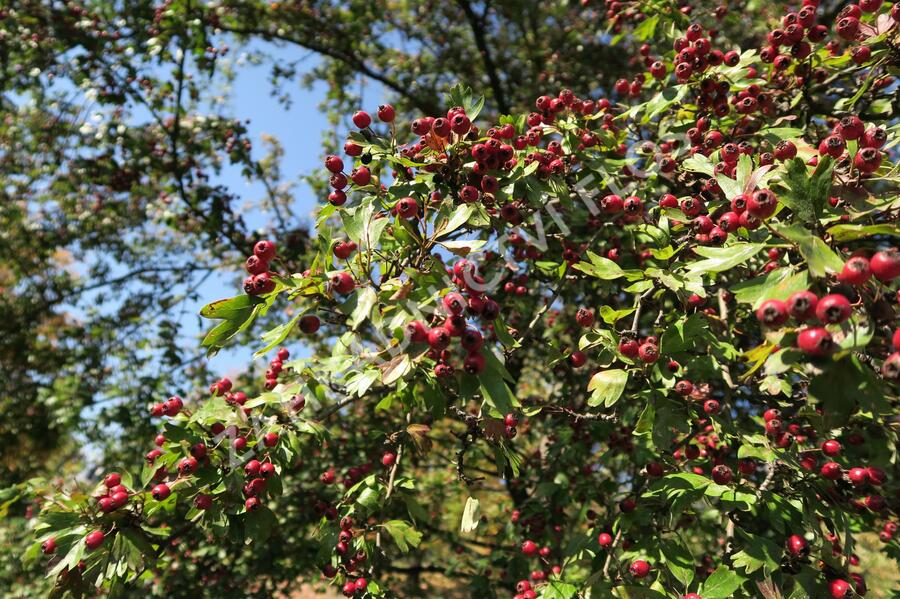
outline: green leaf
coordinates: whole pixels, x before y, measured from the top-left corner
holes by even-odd
[[[726,174],[721,172],[716,175],[715,179],[726,198],[732,198],[743,193],[743,187],[737,180],[730,177]]]
[[[234,415],[234,409],[226,403],[223,397],[217,396],[204,401],[191,415],[189,422],[193,423],[196,422],[203,424],[209,424],[213,422],[222,422],[226,421]]]
[[[468,497],[464,509],[461,522],[460,530],[464,533],[468,533],[474,531],[478,526],[480,522],[480,505],[478,500],[472,497]]]
[[[374,198],[370,196],[365,198],[358,207],[344,210],[340,213],[346,235],[363,249],[377,247],[384,229],[391,219],[380,217],[375,213]]]
[[[593,392],[588,400],[588,405],[592,406],[603,405],[606,407],[611,407],[618,401],[624,391],[628,381],[628,373],[620,369],[614,369],[597,372],[591,379],[588,385],[588,391]]]
[[[270,537],[272,530],[279,524],[273,511],[266,506],[262,505],[252,512],[246,512],[244,516],[244,528],[246,540],[259,543],[266,541]]]
[[[633,313],[636,309],[635,307],[616,310],[606,305],[602,305],[599,310],[599,314],[604,322],[608,324],[614,324],[619,320]]]
[[[795,158],[788,162],[786,172],[782,178],[789,189],[789,194],[779,194],[779,201],[788,207],[803,221],[811,224],[817,222],[822,212],[823,207],[829,196],[832,178],[833,162],[830,156],[824,155],[821,159],[810,177],[804,159]]]
[[[506,382],[512,378],[503,365],[490,351],[482,352],[485,357],[485,370],[478,375],[478,380],[480,391],[485,401],[493,410],[492,415],[502,417],[520,405],[519,401],[515,397]]]
[[[210,315],[214,314],[217,316],[205,316],[209,318],[224,318],[225,320],[209,331],[200,345],[208,348],[208,355],[213,355],[224,346],[227,341],[250,326],[257,316],[265,313],[274,301],[279,291],[274,292],[264,298],[247,296],[248,300],[242,300],[240,296],[226,300],[221,300],[205,306],[201,311],[201,315],[205,314]]]
[[[510,348],[519,347],[519,343],[509,332],[508,327],[501,316],[494,320],[494,331],[497,338],[504,346]]]
[[[636,26],[632,32],[632,37],[637,40],[643,42],[653,37],[660,18],[660,14],[655,14],[645,19],[637,26]]]
[[[778,232],[798,245],[799,252],[807,262],[810,274],[814,277],[823,277],[830,273],[839,273],[843,267],[843,260],[820,238],[814,235],[799,224],[789,226],[779,227]]]
[[[684,587],[688,587],[693,580],[695,566],[693,557],[689,549],[680,538],[677,536],[673,538],[660,540],[659,548],[665,564],[667,568],[671,573]]]
[[[482,240],[449,240],[447,241],[439,241],[438,244],[455,255],[464,257],[486,245],[486,241]]]
[[[641,122],[645,124],[666,110],[674,104],[681,102],[687,94],[690,86],[682,84],[664,89],[649,100],[644,108],[645,114]]]
[[[777,544],[763,537],[757,536],[749,536],[744,544],[742,550],[732,556],[732,563],[735,568],[744,570],[748,575],[762,568],[766,575],[775,572],[779,567],[782,550]]]
[[[688,171],[701,173],[711,177],[715,176],[714,166],[709,158],[698,153],[683,161],[682,168]]]
[[[380,493],[378,489],[373,487],[364,487],[356,499],[357,503],[369,510],[375,510],[380,504]]]
[[[260,337],[262,341],[266,343],[265,347],[258,350],[254,353],[253,358],[255,359],[264,355],[280,344],[286,339],[306,310],[298,312],[289,322],[280,325],[265,333]]]
[[[641,586],[629,586],[627,585],[615,587],[612,592],[616,598],[621,599],[667,599],[667,595],[647,587]]]
[[[471,204],[463,204],[455,208],[454,212],[448,216],[439,220],[435,227],[434,237],[437,239],[441,236],[446,235],[456,230],[467,222],[472,214],[474,209]]]
[[[824,429],[838,428],[845,425],[853,413],[860,409],[876,414],[887,413],[890,409],[886,401],[878,380],[854,358],[846,358],[835,363],[829,364],[822,373],[814,377],[810,382],[808,388],[808,397],[810,401],[820,403],[824,413]]]
[[[153,547],[144,536],[132,527],[123,527],[117,537],[117,541],[121,543],[123,555],[130,569],[137,571],[141,569],[144,557],[151,558],[155,557],[155,553]]]
[[[573,599],[578,593],[578,588],[572,584],[557,580],[551,580],[543,589],[541,596],[544,599]]]
[[[770,462],[774,461],[775,457],[774,451],[765,446],[745,444],[740,445],[738,452],[738,459],[755,458],[766,462]]]
[[[699,273],[720,272],[729,270],[753,257],[764,248],[766,244],[743,243],[739,242],[725,247],[696,247],[694,252],[708,259],[689,264],[687,270],[692,273]]]
[[[361,323],[370,318],[372,310],[377,303],[378,299],[376,292],[373,288],[367,286],[359,289],[356,294],[356,304],[350,317],[349,321],[352,330],[356,330]]]
[[[731,570],[726,566],[720,565],[705,581],[699,594],[705,599],[728,599],[732,597],[737,590],[742,585],[746,578]]]
[[[381,525],[390,535],[403,553],[408,553],[410,547],[418,547],[421,540],[422,534],[415,529],[410,523],[400,520],[390,520]]]
[[[710,339],[709,329],[705,318],[698,314],[692,314],[691,316],[679,320],[672,324],[663,334],[660,340],[660,353],[670,354],[679,353],[687,350],[697,348],[699,339]]]
[[[604,280],[613,280],[625,276],[625,272],[613,261],[588,251],[587,254],[589,258],[590,262],[580,262],[573,265],[573,268],[591,276],[597,278]]]
[[[655,268],[647,268],[645,272],[647,275],[656,279],[661,283],[673,291],[679,292],[683,290],[691,293],[695,293],[702,297],[706,297],[706,292],[702,283],[702,276],[698,273],[686,273],[686,275],[678,274],[668,270],[663,270]],[[651,282],[647,281],[643,281],[622,290],[632,293],[641,293],[648,290],[653,286]]]
[[[840,325],[840,330],[832,332],[833,338],[840,349],[845,350],[861,349],[868,345],[874,337],[874,325],[864,313],[854,312],[850,320],[846,321]]]
[[[257,297],[246,294],[226,299],[218,300],[206,305],[201,309],[200,314],[202,317],[210,319],[223,319],[228,320],[241,318],[245,314],[252,310],[254,306],[264,302]]]
[[[472,90],[467,86],[458,83],[447,92],[446,99],[450,107],[461,106],[470,120],[474,121],[482,110],[485,100],[483,95],[476,98]]]
[[[900,236],[900,225],[894,224],[860,225],[856,224],[838,224],[827,229],[827,233],[831,235],[834,241],[840,243],[875,236],[885,235],[894,236]]]
[[[636,436],[645,436],[651,433],[654,427],[656,413],[654,403],[650,400],[641,413],[634,429],[633,434]]]
[[[733,285],[730,289],[737,302],[751,304],[754,310],[758,308],[760,304],[769,299],[786,300],[789,296],[798,291],[809,289],[808,275],[807,271],[795,272],[791,267],[782,267],[774,270],[764,275]]]
[[[670,401],[665,401],[655,405],[655,419],[651,433],[651,439],[654,446],[661,449],[670,447],[673,440],[677,435],[672,430],[684,433],[690,431],[690,426],[688,422],[688,417],[683,407],[676,404]]]

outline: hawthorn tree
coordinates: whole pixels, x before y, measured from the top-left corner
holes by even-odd
[[[486,75],[497,114],[482,115],[485,98],[461,84],[451,88],[442,107],[429,87],[415,119],[390,104],[355,112],[343,151],[324,160],[329,183],[308,253],[282,258],[279,232],[247,249],[242,294],[207,305],[200,315],[215,321],[201,344],[211,353],[258,333],[258,357],[272,357],[264,377],[240,385],[222,377],[189,393],[151,402],[144,464],[117,462],[94,487],[31,481],[37,525],[24,562],[45,569],[54,594],[265,596],[289,592],[298,581],[335,585],[345,596],[678,597],[886,597],[897,578],[872,576],[860,548],[875,535],[885,556],[896,560],[899,337],[895,317],[898,294],[896,123],[898,6],[867,0],[837,8],[808,1],[771,18],[763,42],[748,31],[711,35],[728,7],[704,11],[668,2],[608,3],[609,47],[636,48],[631,75],[599,90],[546,90],[528,111],[508,113],[497,91],[512,83]],[[230,4],[211,26],[246,36],[251,13]],[[471,28],[478,48],[485,34]]]

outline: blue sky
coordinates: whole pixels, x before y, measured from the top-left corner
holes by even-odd
[[[272,85],[268,80],[270,69],[268,60],[256,65],[249,62],[235,68],[236,77],[231,87],[230,115],[250,121],[247,125],[257,158],[263,151],[262,136],[267,134],[278,138],[284,150],[282,173],[286,181],[297,181],[299,177],[323,170],[321,143],[322,135],[331,127],[319,107],[327,94],[327,85],[320,83],[308,90],[298,82],[285,87],[291,94],[292,104],[287,108],[272,96]],[[189,306],[182,324],[186,333],[199,336],[196,341],[198,348],[203,326],[209,326],[209,321],[198,323],[197,314],[202,306],[212,301],[240,293],[231,274],[227,273],[223,276],[211,278],[198,289],[200,299]],[[256,347],[231,347],[209,360],[210,367],[221,374],[234,373],[246,368]],[[238,169],[226,169],[219,181],[241,197],[242,201],[263,197],[262,185],[252,185],[242,177]],[[321,202],[307,185],[300,183],[295,189],[293,214],[310,226],[313,222],[313,212]],[[263,50],[272,60],[296,60],[301,48],[258,44],[250,47],[250,51]],[[369,81],[363,88],[364,93],[363,108],[374,114],[377,105],[384,101],[383,90],[379,84]],[[244,216],[249,225],[273,232],[272,224],[258,214]],[[303,68],[312,69],[318,59],[311,55],[303,64]],[[295,355],[302,354],[301,347],[293,343],[290,347]],[[273,237],[277,243],[277,232]]]

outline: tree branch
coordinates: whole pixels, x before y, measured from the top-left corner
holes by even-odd
[[[487,44],[482,20],[476,14],[468,0],[456,0],[458,4],[465,14],[471,28],[475,42],[481,56],[491,86],[498,110],[502,114],[507,114],[511,111],[503,89],[496,66]]]
[[[440,107],[430,100],[422,96],[415,94],[406,86],[402,85],[383,72],[375,71],[360,58],[352,54],[317,43],[311,39],[300,40],[286,35],[255,28],[241,28],[220,24],[218,29],[243,36],[258,36],[269,41],[275,40],[293,44],[341,62],[365,76],[379,82],[408,100],[417,108],[427,114],[431,115],[440,114]]]

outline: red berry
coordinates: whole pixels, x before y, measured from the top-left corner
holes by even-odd
[[[587,360],[587,357],[585,353],[581,351],[574,351],[569,357],[569,361],[573,368],[579,368],[585,364]]]
[[[878,280],[883,282],[890,281],[900,276],[900,253],[894,248],[877,252],[870,260],[870,266],[872,273]]]
[[[796,557],[805,557],[809,551],[808,542],[802,536],[796,535],[792,535],[787,540],[785,544],[789,552]]]
[[[791,316],[801,322],[811,319],[815,315],[815,311],[819,300],[815,294],[809,291],[801,291],[793,293],[788,299],[787,302],[788,311]]]
[[[860,486],[864,484],[868,481],[868,472],[866,468],[858,467],[853,467],[848,472],[848,478],[853,485]]]
[[[581,327],[585,328],[589,328],[594,324],[595,318],[593,311],[587,308],[582,307],[577,310],[576,316],[576,320]]]
[[[707,399],[703,405],[703,409],[706,414],[711,416],[719,413],[721,407],[718,401],[714,399]]]
[[[838,463],[834,462],[827,462],[820,468],[820,473],[822,477],[831,480],[836,480],[842,478],[842,471],[841,467]]]
[[[620,353],[629,358],[633,358],[637,357],[639,350],[639,344],[636,340],[632,339],[624,339],[619,342],[618,349]]]
[[[336,293],[343,295],[350,293],[355,288],[355,282],[350,274],[342,271],[334,274],[330,280],[332,289]]]
[[[836,324],[844,322],[850,317],[851,311],[851,307],[847,298],[839,294],[830,294],[820,299],[816,308],[816,317],[824,324]]]
[[[733,474],[730,468],[725,465],[717,465],[712,470],[712,477],[714,482],[721,485],[726,485],[733,481]]]
[[[254,478],[258,476],[261,464],[259,460],[254,459],[247,462],[244,467],[244,471],[245,475],[249,478]]]
[[[657,344],[645,342],[638,347],[638,357],[645,363],[655,363],[659,358],[659,349]]]
[[[314,334],[320,329],[320,319],[314,315],[305,315],[300,319],[299,324],[300,330],[305,334]]]
[[[685,380],[681,380],[676,383],[674,387],[675,392],[680,395],[684,396],[688,396],[693,392],[694,388],[693,384],[689,381]]]
[[[162,501],[170,496],[171,491],[168,485],[164,484],[160,484],[153,487],[151,494],[154,499],[158,501]]]
[[[522,543],[521,548],[521,552],[527,556],[531,556],[538,552],[538,547],[535,541],[527,540]]]
[[[367,186],[371,181],[371,172],[367,166],[361,166],[356,168],[351,172],[350,177],[354,184],[361,187]]]
[[[428,342],[431,348],[439,351],[445,349],[449,346],[451,340],[451,336],[448,330],[443,327],[435,327],[428,332]]]
[[[196,508],[202,510],[209,509],[212,505],[213,501],[211,495],[202,494],[198,494],[194,499],[193,503]]]
[[[842,449],[841,445],[838,441],[831,439],[833,440],[827,440],[822,443],[821,448],[822,452],[827,456],[832,457],[836,457],[840,455]]]
[[[245,262],[245,268],[250,275],[254,275],[261,274],[269,270],[269,263],[252,254]]]
[[[328,170],[333,173],[338,173],[344,170],[344,164],[342,159],[335,155],[328,155],[325,160],[325,165]]]
[[[851,258],[845,263],[841,272],[838,276],[838,280],[844,283],[855,286],[860,286],[866,283],[871,276],[871,270],[869,264],[869,260],[862,256],[856,256]]]
[[[841,579],[837,579],[830,582],[829,589],[830,594],[833,599],[849,599],[853,594],[853,590],[849,583]]]
[[[180,474],[184,476],[190,475],[197,470],[198,466],[198,462],[196,458],[192,457],[186,457],[181,460],[178,465],[178,469]]]
[[[399,216],[406,219],[410,219],[416,217],[418,214],[418,205],[415,199],[409,197],[405,197],[397,202],[397,211]]]
[[[821,327],[809,327],[800,331],[797,338],[798,348],[808,355],[816,357],[824,356],[830,353],[834,347],[834,342],[829,332],[825,329]]]
[[[85,543],[86,547],[90,550],[94,550],[100,547],[103,543],[105,538],[103,532],[98,530],[90,533],[85,537]]]
[[[777,206],[777,197],[774,193],[767,189],[762,189],[754,192],[747,201],[747,212],[751,215],[761,220],[764,220],[773,214]]]
[[[773,154],[775,158],[781,161],[789,160],[797,156],[797,149],[795,144],[789,140],[782,140],[774,147]]]
[[[272,261],[276,255],[276,247],[274,243],[268,240],[261,240],[254,245],[253,252],[255,256],[267,263]]]
[[[647,576],[650,572],[650,567],[649,563],[643,560],[634,560],[629,567],[629,571],[633,577],[638,578],[643,578]]]
[[[887,139],[886,131],[882,128],[873,127],[866,130],[860,143],[861,147],[880,148],[883,146]],[[900,6],[900,3],[894,5],[894,7]]]
[[[766,301],[757,309],[756,316],[759,322],[766,326],[774,328],[780,326],[786,322],[788,318],[788,307],[786,303],[780,300],[771,299]]]
[[[166,415],[170,417],[174,417],[180,412],[183,407],[183,400],[177,396],[173,396],[164,403],[164,407]]]
[[[358,111],[352,115],[352,120],[355,126],[361,129],[367,128],[371,123],[371,117],[367,112],[363,111]]]
[[[377,115],[380,120],[384,122],[393,122],[396,116],[394,107],[389,104],[385,104],[379,106],[377,110]]]
[[[613,541],[613,537],[609,534],[604,532],[598,535],[598,542],[601,548],[607,549],[612,546]]]
[[[859,150],[854,158],[854,165],[862,174],[868,174],[877,170],[881,164],[882,159],[882,155],[880,151],[873,147],[866,147]]]
[[[442,304],[449,314],[456,315],[460,315],[465,311],[467,304],[464,297],[460,293],[452,292],[445,295],[442,299]]]
[[[875,486],[880,486],[884,484],[887,480],[887,473],[881,468],[873,466],[869,466],[866,470],[867,470],[867,475],[870,483]]]
[[[56,542],[54,537],[51,537],[42,543],[41,548],[42,553],[46,555],[52,555],[56,550]]]
[[[886,380],[900,380],[900,351],[893,353],[886,358],[882,366],[882,374]]]

